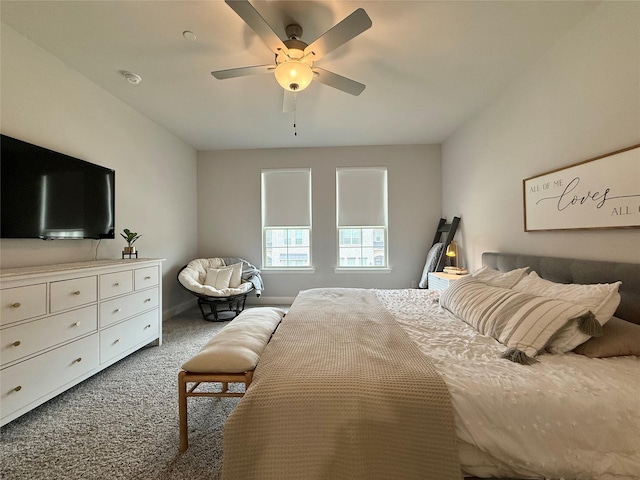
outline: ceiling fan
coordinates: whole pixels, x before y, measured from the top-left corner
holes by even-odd
[[[248,0],[224,0],[228,5],[250,26],[275,54],[275,60],[273,64],[236,68],[210,72],[216,79],[226,79],[257,74],[274,73],[276,79],[285,91],[283,106],[285,112],[295,110],[295,93],[304,90],[314,80],[353,95],[359,95],[366,88],[363,84],[315,66],[314,62],[371,27],[372,21],[363,9],[359,8],[310,44],[301,41],[302,29],[298,24],[288,25],[285,30],[288,39],[283,42]]]

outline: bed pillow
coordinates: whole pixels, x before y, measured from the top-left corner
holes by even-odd
[[[508,347],[502,356],[518,363],[529,364],[536,362],[535,358],[545,347],[558,330],[571,320],[575,319],[588,320],[594,316],[586,307],[559,300],[536,296],[504,288],[489,285],[472,277],[457,280],[439,296],[441,306],[472,326],[482,334],[491,336]]]
[[[428,288],[428,273],[435,271],[439,259],[444,248],[444,243],[435,243],[431,248],[427,256],[421,279],[419,283],[419,288]]]
[[[540,278],[535,271],[521,279],[512,289],[534,295],[543,296],[566,301],[587,307],[595,316],[598,323],[602,326],[612,317],[620,302],[620,295],[618,291],[621,281],[609,284],[562,284]],[[600,333],[600,329],[589,332],[582,332],[577,322],[573,321],[569,323],[559,331],[546,348],[552,353],[559,354],[568,352]]]
[[[223,268],[215,269],[212,268],[208,269],[205,281],[205,285],[213,287],[214,289],[221,290],[229,288],[233,269],[230,267]]]
[[[472,274],[473,277],[480,281],[489,285],[504,288],[511,288],[527,275],[529,267],[525,267],[505,272],[501,272],[484,266]]]
[[[231,288],[238,288],[242,281],[242,263],[240,262],[229,266],[232,270],[231,279],[230,277],[229,286]]]
[[[593,358],[601,358],[619,356],[633,355],[640,356],[640,325],[625,321],[616,317],[612,317],[607,324],[603,326],[603,335],[596,338],[592,338],[574,349],[574,352]]]

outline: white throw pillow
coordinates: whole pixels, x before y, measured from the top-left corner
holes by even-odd
[[[472,277],[482,282],[492,286],[510,289],[528,274],[529,267],[525,267],[505,272],[501,272],[484,266],[472,274]]]
[[[241,262],[233,264],[228,267],[232,269],[232,273],[229,285],[230,288],[238,288],[242,281],[242,264]]]
[[[609,284],[565,284],[553,282],[539,277],[534,270],[514,286],[513,290],[565,301],[586,307],[595,315],[596,319],[603,326],[614,314],[620,302],[620,295],[618,291],[621,281]],[[552,353],[559,354],[569,352],[592,337],[580,331],[576,321],[572,321],[561,329],[547,346],[547,350]]]
[[[205,281],[205,285],[210,286],[218,290],[229,288],[231,278],[233,272],[231,267],[224,267],[226,268],[212,269],[213,268],[208,269]]]

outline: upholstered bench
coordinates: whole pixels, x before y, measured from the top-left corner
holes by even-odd
[[[252,380],[254,370],[261,354],[285,313],[282,309],[267,307],[258,307],[244,311],[222,329],[193,357],[183,364],[178,376],[179,397],[180,451],[185,451],[188,447],[187,414],[187,397],[241,397],[245,393],[229,391],[229,383],[245,383],[244,391],[248,388]],[[195,391],[201,383],[221,383],[221,391]]]

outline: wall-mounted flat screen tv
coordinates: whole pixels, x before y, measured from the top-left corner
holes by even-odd
[[[113,239],[115,220],[115,171],[4,135],[0,135],[0,162],[1,194],[0,213],[1,218],[0,233],[1,238],[80,239]]]

